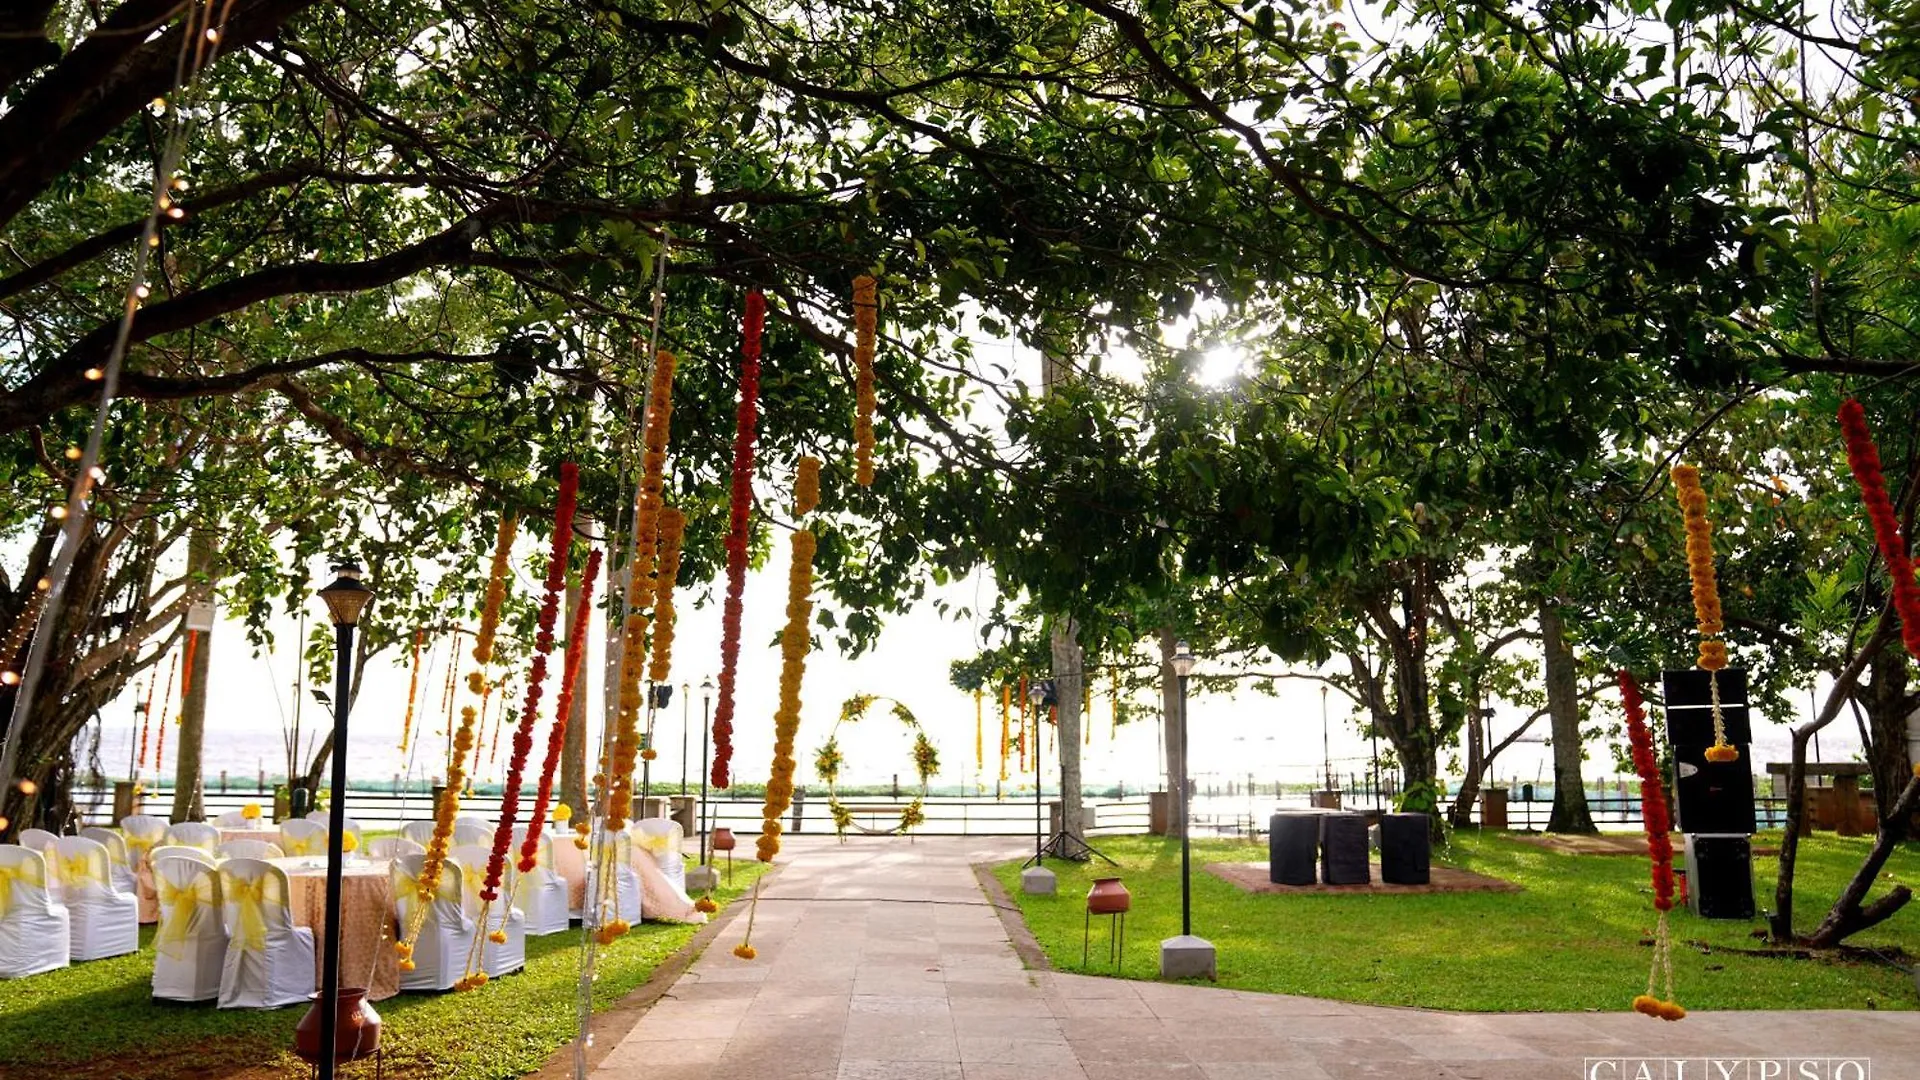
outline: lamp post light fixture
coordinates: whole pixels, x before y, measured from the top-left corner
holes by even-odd
[[[327,605],[336,633],[335,683],[331,783],[325,900],[325,947],[322,962],[322,983],[317,1004],[320,1012],[320,1036],[316,1075],[322,1080],[331,1080],[335,1073],[340,964],[343,847],[347,782],[348,730],[354,639],[358,618],[373,594],[371,589],[361,581],[362,570],[355,562],[345,561],[335,566],[336,580],[318,592]]]
[[[1023,893],[1031,895],[1054,895],[1057,891],[1057,876],[1044,866],[1045,832],[1041,754],[1043,742],[1041,725],[1045,722],[1042,710],[1053,698],[1054,692],[1052,680],[1033,680],[1029,685],[1028,692],[1034,718],[1032,738],[1035,774],[1035,825],[1036,851],[1032,864],[1021,871],[1021,886]]]
[[[1177,679],[1180,720],[1178,735],[1178,759],[1182,776],[1177,777],[1181,850],[1181,934],[1161,941],[1160,975],[1164,978],[1217,978],[1216,950],[1210,942],[1193,935],[1191,922],[1190,783],[1187,695],[1188,678],[1197,661],[1187,642],[1177,642],[1171,663]]]
[[[715,685],[710,677],[703,680],[700,686],[703,704],[702,781],[696,828],[698,833],[699,857],[697,866],[687,872],[687,887],[690,892],[713,888],[717,883],[717,873],[709,863],[708,835],[709,831],[708,801],[710,730],[710,707]]]

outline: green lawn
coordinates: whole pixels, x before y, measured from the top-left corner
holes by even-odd
[[[1207,862],[1265,860],[1265,846],[1220,839],[1194,843],[1193,931],[1216,945],[1221,986],[1360,1002],[1480,1011],[1622,1010],[1644,986],[1651,950],[1640,943],[1655,925],[1645,859],[1552,853],[1499,835],[1461,831],[1435,860],[1519,884],[1524,892],[1408,895],[1258,895],[1245,893],[1200,868]],[[1682,910],[1674,913],[1676,995],[1685,1006],[1699,1009],[1920,1008],[1912,975],[1880,963],[1750,956],[1727,950],[1763,946],[1748,935],[1763,922],[1704,921]],[[1127,837],[1098,840],[1134,896],[1123,977],[1157,978],[1158,942],[1180,931],[1179,845],[1175,839]],[[1058,897],[1024,897],[1018,890],[1018,862],[994,868],[1056,969],[1080,970],[1085,891],[1093,877],[1117,872],[1097,861],[1092,865],[1048,862],[1061,878]],[[1820,918],[1869,847],[1868,841],[1822,835],[1802,843],[1796,886],[1797,915],[1804,930]],[[1920,947],[1920,901],[1887,922],[1851,940],[1854,945]],[[1920,844],[1909,843],[1891,859],[1879,892],[1899,881],[1920,888]],[[1770,906],[1777,863],[1766,857],[1756,860],[1756,898],[1763,909]],[[1091,971],[1105,974],[1103,920],[1096,919]],[[1760,846],[1777,846],[1778,833],[1760,838]]]
[[[268,1011],[218,1010],[211,1005],[156,1004],[150,997],[152,927],[142,929],[142,949],[137,953],[0,984],[0,1076],[119,1077],[159,1080],[176,1077],[305,1076],[305,1067],[286,1049],[305,1006]],[[534,1070],[574,1034],[580,933],[571,932],[527,939],[527,969],[468,993],[402,994],[375,1005],[382,1017],[387,1076],[411,1080],[502,1080]],[[645,982],[660,962],[688,943],[698,927],[645,922],[602,951],[593,1004],[599,1012]],[[749,889],[764,865],[748,859],[736,865],[733,885],[714,894],[723,906]],[[10,1068],[32,1062],[33,1072],[11,1072]]]

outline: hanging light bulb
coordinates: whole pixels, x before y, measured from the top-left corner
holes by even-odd
[[[69,460],[78,460],[83,456],[83,452],[79,446],[70,446],[64,451],[65,457]]]
[[[63,505],[57,505],[50,510],[50,516],[56,520],[62,520],[66,518],[68,514],[67,508]]]
[[[18,685],[21,679],[18,673],[11,671],[0,672],[0,685],[13,686]]]

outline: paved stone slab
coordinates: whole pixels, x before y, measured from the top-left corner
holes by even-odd
[[[745,963],[730,954],[747,930],[743,912],[603,1060],[594,1080],[1587,1080],[1586,1058],[1852,1056],[1871,1058],[1873,1080],[1920,1080],[1920,1012],[1696,1012],[1680,1024],[1661,1023],[1630,1013],[1459,1014],[1023,969],[1000,921],[972,877],[971,863],[1019,856],[1023,843],[970,838],[858,839],[844,845],[802,836],[785,838],[786,865],[763,894],[752,936],[759,958]],[[1686,1071],[1686,1080],[1722,1080],[1702,1063]]]

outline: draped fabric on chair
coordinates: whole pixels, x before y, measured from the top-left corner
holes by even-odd
[[[613,886],[605,898],[613,900],[607,916],[637,925],[642,921],[641,883],[633,864],[633,848],[631,838],[625,831],[611,832],[601,828],[595,850],[612,849]],[[582,919],[589,926],[599,926],[602,920],[602,890],[598,880],[599,864],[589,857],[587,873],[586,899],[583,904]]]
[[[203,822],[183,822],[169,826],[166,832],[167,844],[197,848],[212,853],[221,841],[218,829]]]
[[[430,842],[434,829],[434,821],[415,821],[405,823],[401,829],[402,837],[420,845],[423,851]]]
[[[510,860],[503,869],[500,897],[494,901],[488,913],[485,931],[489,934],[496,931],[503,933],[507,939],[504,943],[496,943],[489,938],[482,943],[482,968],[490,978],[518,971],[525,966],[526,916],[511,903],[516,882],[513,864]],[[484,872],[491,849],[471,846],[454,848],[450,854],[464,868],[461,899],[463,912],[471,919],[478,920],[483,903],[479,894],[484,882]]]
[[[120,826],[127,846],[130,862],[136,878],[136,894],[139,900],[140,920],[143,924],[157,921],[158,913],[154,884],[148,859],[151,849],[165,842],[168,820],[154,815],[130,815],[121,819]]]
[[[326,826],[309,820],[294,819],[282,822],[279,828],[280,838],[279,846],[287,857],[297,857],[326,855],[328,842]]]
[[[132,953],[139,949],[138,901],[133,895],[120,892],[113,884],[106,847],[85,837],[63,837],[58,842],[59,874],[70,922],[70,959],[78,962]]]
[[[451,839],[453,847],[474,846],[490,847],[494,830],[493,826],[470,822],[456,822]]]
[[[450,858],[443,866],[443,870],[413,945],[414,970],[400,973],[401,990],[449,990],[462,976],[475,925],[462,911],[462,894],[465,868]],[[411,853],[394,859],[388,866],[396,910],[402,932],[410,927],[419,903],[418,882],[425,856]]]
[[[195,1002],[218,998],[229,941],[223,920],[219,873],[213,868],[192,858],[162,856],[154,860],[153,869],[161,916],[154,937],[155,954],[151,994],[156,999]]]
[[[0,844],[0,978],[19,978],[68,966],[69,958],[70,923],[68,910],[49,896],[46,886],[48,875],[45,855],[21,845]]]
[[[682,834],[678,823],[664,817],[637,820],[632,827],[635,849],[632,864],[639,878],[643,907],[649,919],[695,924],[706,923],[706,915],[698,911],[685,889],[685,860],[680,849]]]
[[[48,830],[36,828],[26,828],[19,831],[19,845],[40,853],[45,860],[47,872],[44,886],[53,902],[61,902],[64,897],[58,853],[58,836]]]
[[[138,881],[125,839],[115,830],[98,827],[83,828],[79,835],[97,842],[107,849],[110,873],[116,888],[130,895],[138,895]]]
[[[388,860],[409,854],[423,854],[425,849],[422,845],[404,837],[383,837],[368,842],[364,853],[370,859],[384,859]]]
[[[669,818],[650,818],[636,821],[632,828],[635,846],[642,852],[649,855],[677,890],[685,894],[685,859],[681,849],[683,834],[680,824]]]
[[[526,933],[530,936],[540,936],[567,931],[569,924],[569,888],[567,883],[554,869],[552,836],[543,832],[536,848],[535,864],[532,870],[518,875],[513,894],[515,906],[521,909],[526,918]],[[517,860],[517,854],[525,840],[527,829],[524,825],[514,827],[510,858]]]
[[[225,927],[229,940],[223,961],[218,1000],[220,1008],[270,1008],[305,1002],[314,988],[314,939],[311,930],[295,925],[289,905],[289,888],[284,872],[267,862],[233,858],[218,869]]]
[[[283,857],[285,853],[274,843],[256,839],[240,839],[223,842],[215,850],[215,858],[220,859],[243,858],[254,859],[266,859]]]

